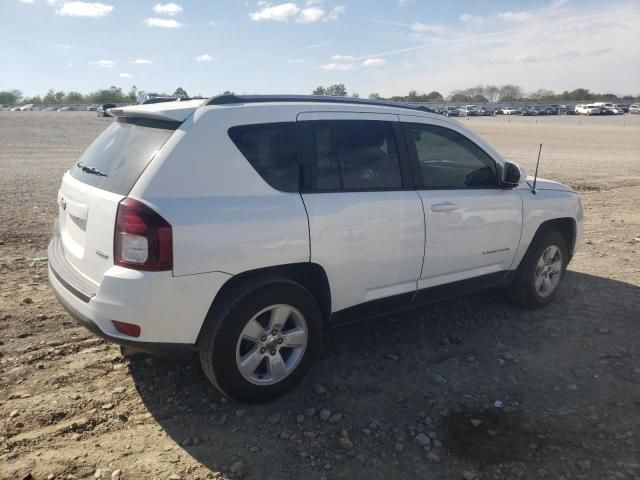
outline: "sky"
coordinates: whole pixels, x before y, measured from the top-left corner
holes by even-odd
[[[529,92],[546,88],[557,92],[581,87],[604,93],[640,95],[640,0],[581,1],[577,0],[458,0],[440,1],[408,0],[212,0],[164,2],[134,0],[67,1],[63,0],[0,0],[0,90],[18,88],[27,96],[46,93],[48,89],[89,92],[115,85],[128,92],[132,85],[147,92],[173,92],[179,85],[192,95],[214,95],[222,92],[308,94],[317,86],[344,83],[348,90],[366,96],[375,91],[383,96],[404,95],[412,88],[424,93],[436,90],[447,96],[452,90],[486,84],[516,83]]]

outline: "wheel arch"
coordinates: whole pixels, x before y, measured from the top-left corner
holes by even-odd
[[[575,219],[570,217],[560,217],[562,218],[551,219],[541,223],[536,232],[534,238],[541,232],[544,230],[555,230],[562,234],[565,240],[569,254],[569,261],[574,253],[577,235],[577,224]]]
[[[577,224],[575,219],[570,217],[561,217],[557,218],[546,220],[539,225],[531,238],[531,240],[527,246],[527,248],[519,262],[518,267],[531,247],[537,237],[549,230],[558,231],[563,237],[565,241],[569,255],[568,261],[570,261],[576,246],[577,234]]]
[[[328,278],[323,267],[315,263],[308,262],[304,263],[293,263],[256,269],[243,272],[230,277],[217,292],[209,308],[207,315],[218,305],[225,296],[240,290],[247,281],[253,278],[274,275],[287,278],[300,284],[312,294],[319,306],[321,313],[324,327],[328,326],[331,316],[331,293]],[[205,319],[198,334],[196,345],[199,344]]]

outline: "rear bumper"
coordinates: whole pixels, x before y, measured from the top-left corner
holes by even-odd
[[[220,272],[174,277],[171,272],[144,272],[113,266],[105,272],[99,285],[80,283],[84,278],[66,258],[64,250],[54,237],[49,248],[49,280],[51,287],[62,306],[81,324],[97,335],[115,343],[154,354],[172,354],[194,350],[201,327],[216,294],[222,286],[231,276]],[[141,329],[140,337],[131,337],[116,331],[113,320],[139,325]]]
[[[51,287],[56,297],[60,303],[65,309],[77,322],[97,336],[122,346],[128,347],[134,350],[160,356],[168,357],[185,356],[192,352],[196,349],[195,345],[189,344],[166,343],[154,342],[140,342],[110,335],[101,330],[96,323],[76,309],[72,304],[67,301],[57,288],[57,286],[50,280]],[[50,278],[53,272],[49,266]]]

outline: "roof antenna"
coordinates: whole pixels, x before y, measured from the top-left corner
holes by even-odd
[[[537,160],[534,178],[532,189],[532,193],[535,194],[536,192],[536,185],[538,173],[538,170],[540,159],[542,147],[542,143],[540,143],[539,147],[539,151]]]

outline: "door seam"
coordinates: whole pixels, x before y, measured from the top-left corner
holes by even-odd
[[[310,224],[310,220],[308,212],[304,198],[301,192],[299,192],[299,193],[305,213],[307,219],[307,223],[308,243],[309,257],[308,261],[311,262],[311,241]]]
[[[427,233],[427,221],[423,198],[421,196],[417,190],[414,190],[420,202],[422,208],[423,218],[423,232],[424,236],[423,247],[423,257],[420,271],[418,279],[416,281],[416,289],[410,303],[413,303],[418,293],[419,282],[423,274],[426,257]]]

